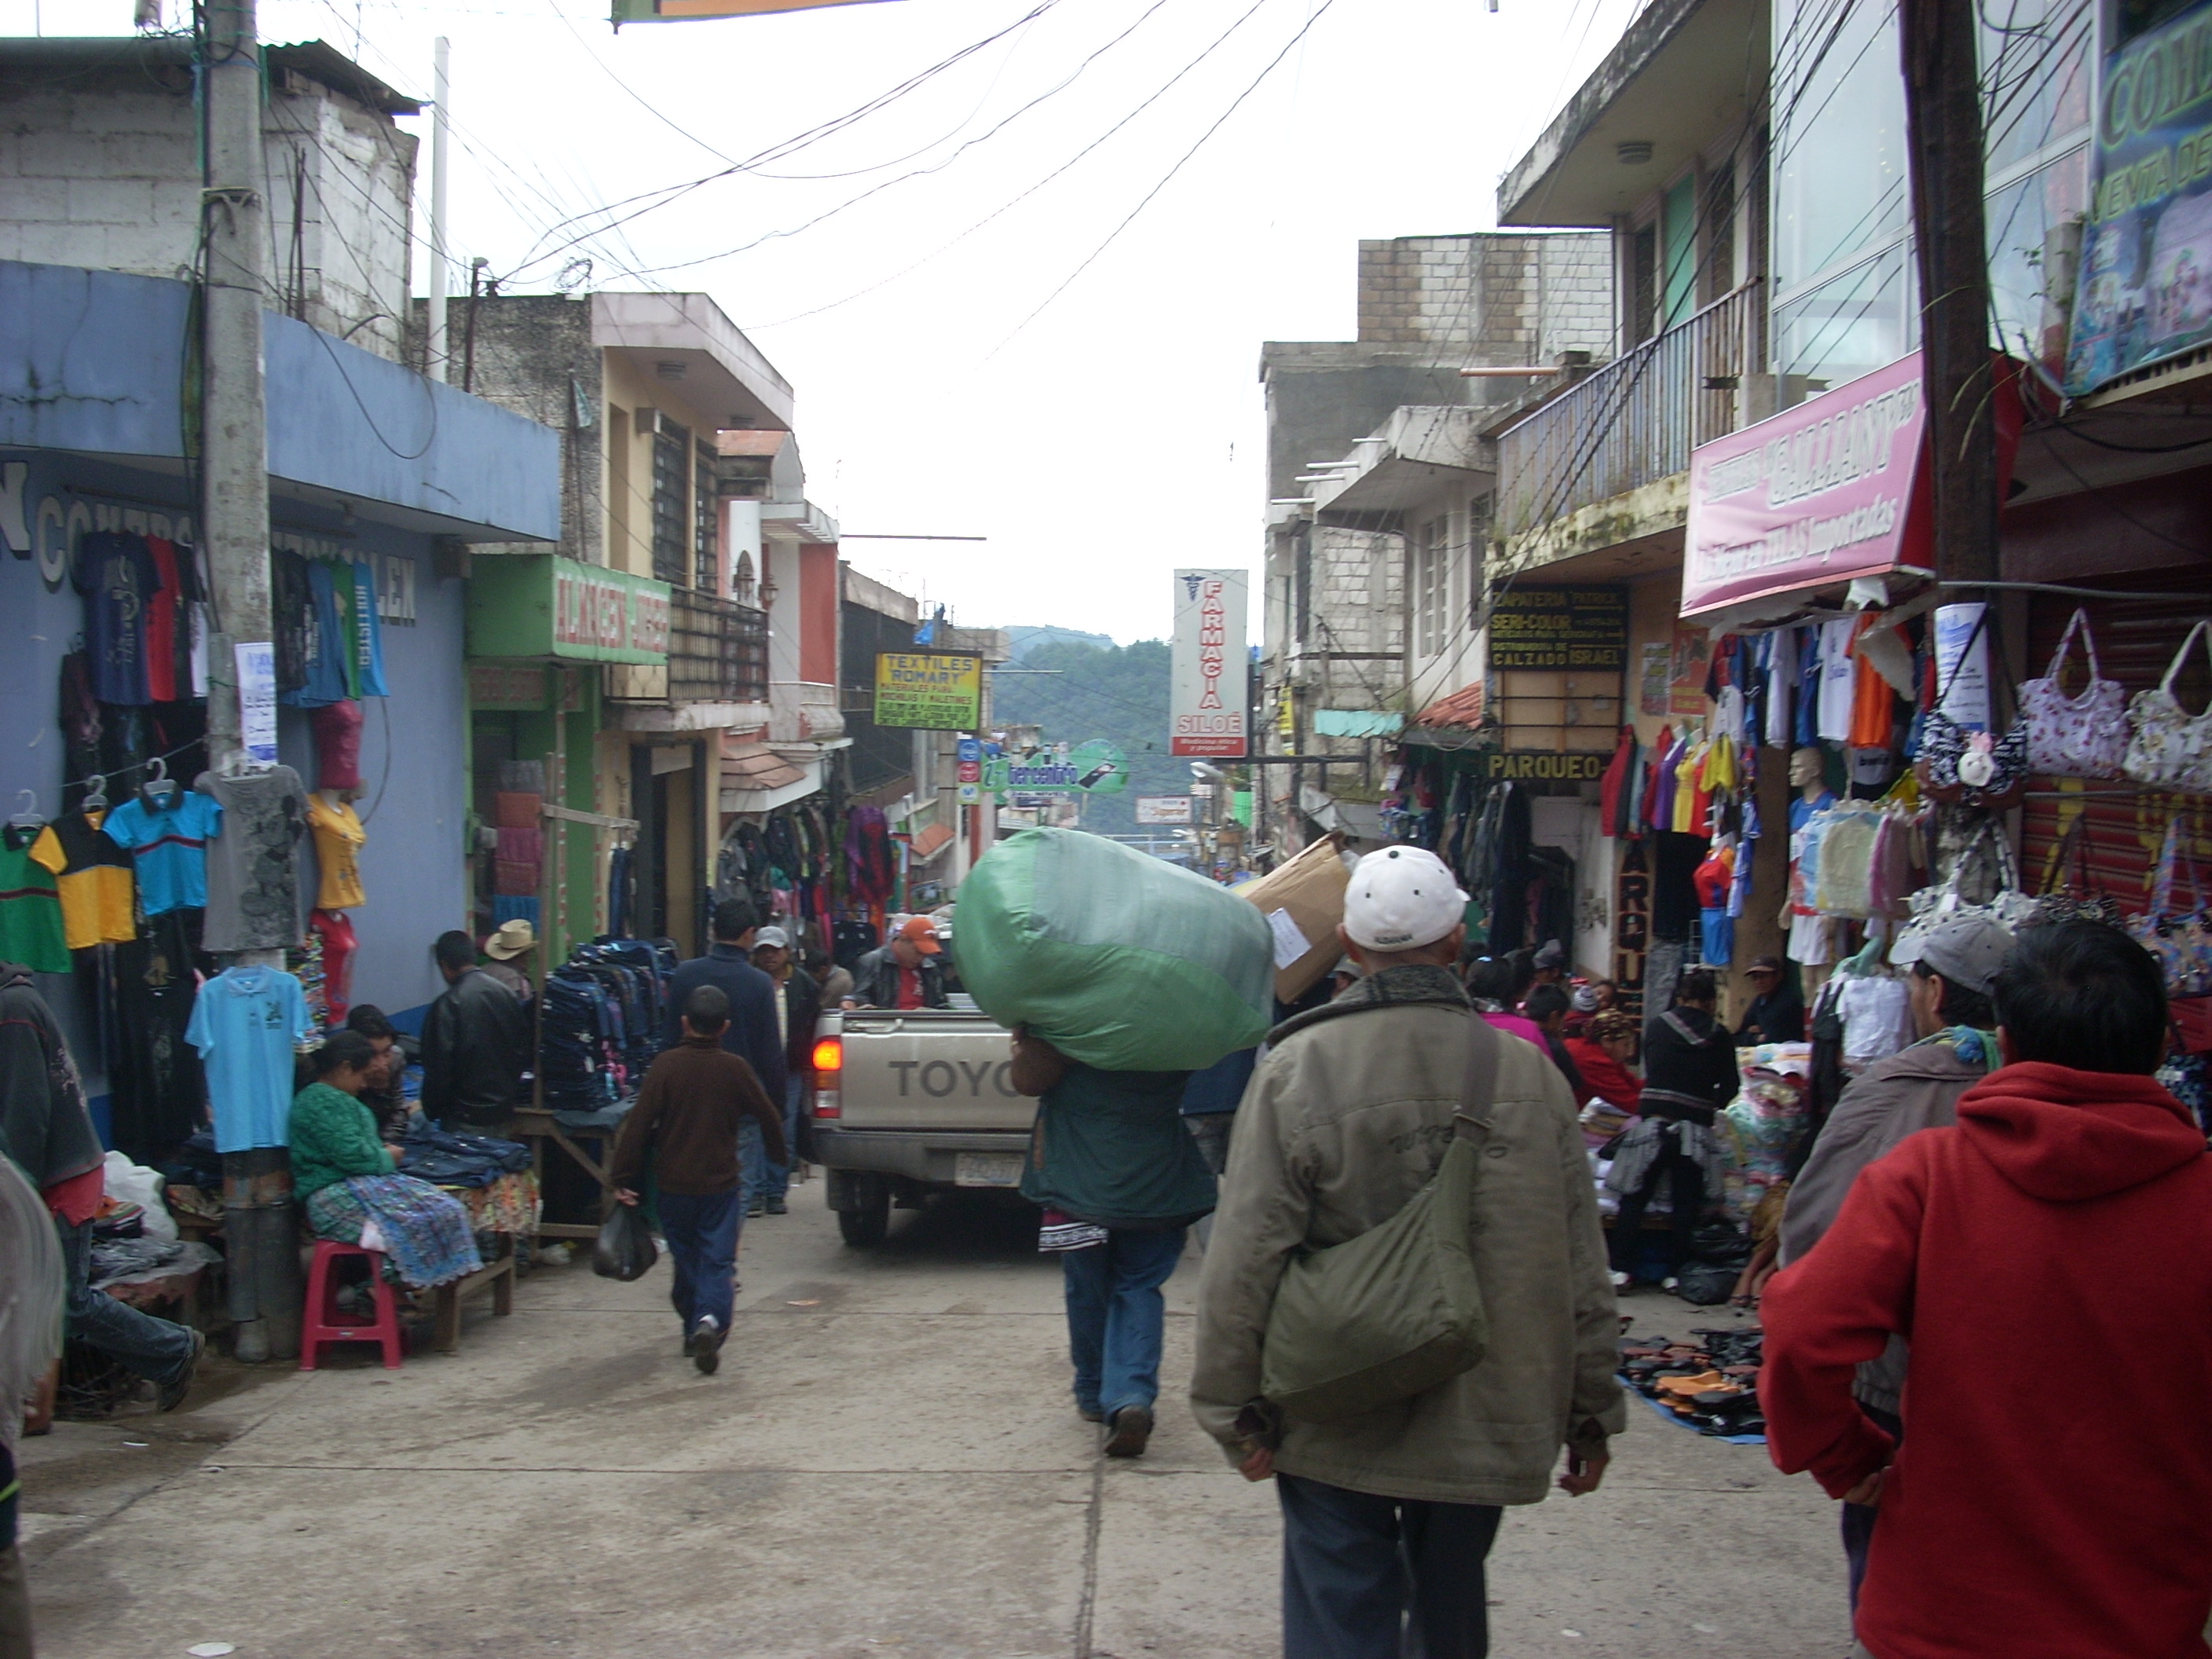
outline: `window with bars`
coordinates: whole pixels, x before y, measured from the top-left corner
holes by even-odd
[[[721,567],[719,527],[719,457],[711,444],[702,441],[696,445],[695,459],[695,582],[698,590],[727,599]]]
[[[652,552],[654,579],[678,586],[685,585],[690,578],[694,534],[690,510],[690,433],[662,415],[654,416],[651,468]]]

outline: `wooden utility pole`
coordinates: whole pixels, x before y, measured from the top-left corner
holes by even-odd
[[[1988,581],[1998,577],[1998,464],[1984,204],[1984,145],[1979,83],[1976,0],[1900,0],[1899,20],[1913,213],[1922,309],[1925,395],[1933,472],[1935,563],[1940,578],[1957,581]]]

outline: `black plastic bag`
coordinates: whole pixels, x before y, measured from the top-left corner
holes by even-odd
[[[1726,1301],[1735,1293],[1735,1282],[1744,1269],[1714,1261],[1686,1261],[1682,1264],[1680,1287],[1674,1292],[1693,1308],[1709,1308]]]
[[[594,1273],[627,1283],[643,1277],[654,1266],[659,1253],[647,1223],[639,1206],[617,1203],[602,1225],[595,1243],[592,1263]]]
[[[1692,1234],[1692,1254],[1698,1261],[1717,1266],[1740,1267],[1750,1261],[1754,1247],[1749,1234],[1729,1221],[1717,1219],[1704,1222]]]

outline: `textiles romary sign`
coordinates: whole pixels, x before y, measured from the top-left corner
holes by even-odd
[[[1248,575],[1241,569],[1178,569],[1174,575],[1175,609],[1171,663],[1170,753],[1177,757],[1240,757],[1249,753],[1245,629]]]

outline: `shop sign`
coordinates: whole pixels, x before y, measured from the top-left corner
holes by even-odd
[[[1128,769],[1121,749],[1109,740],[1093,740],[1073,746],[1062,744],[1004,755],[984,763],[982,786],[1000,793],[1013,793],[1018,802],[1025,793],[1116,793],[1127,788]]]
[[[1175,757],[1240,757],[1248,754],[1246,615],[1247,572],[1233,569],[1179,569],[1174,573],[1174,621],[1171,647],[1170,751]]]
[[[584,660],[658,665],[666,663],[671,592],[665,583],[548,555],[509,555],[482,557],[473,562],[467,602],[467,653],[474,658]]]
[[[1620,672],[1626,665],[1628,645],[1628,598],[1626,587],[1613,586],[1516,586],[1499,596],[1489,623],[1491,664],[1496,670]]]
[[[2067,392],[2079,396],[2118,376],[2195,349],[2212,337],[2212,9],[2199,5],[2162,27],[2145,32],[2106,56],[2094,147],[2092,192],[2081,255],[2065,377]]]
[[[1192,797],[1187,795],[1139,796],[1134,800],[1135,813],[1134,821],[1139,826],[1187,826],[1194,822]]]
[[[277,764],[276,688],[274,644],[270,642],[241,642],[234,646],[241,746],[247,762],[260,767]]]
[[[1885,572],[1899,566],[1912,510],[1924,424],[1921,356],[1915,354],[1692,452],[1680,614],[1688,616],[1749,600]]]
[[[952,731],[972,728],[981,724],[981,659],[979,656],[896,652],[878,653],[872,722],[876,726]]]
[[[1483,776],[1488,781],[1595,781],[1601,780],[1610,757],[1608,753],[1510,750],[1492,750],[1483,756]]]

